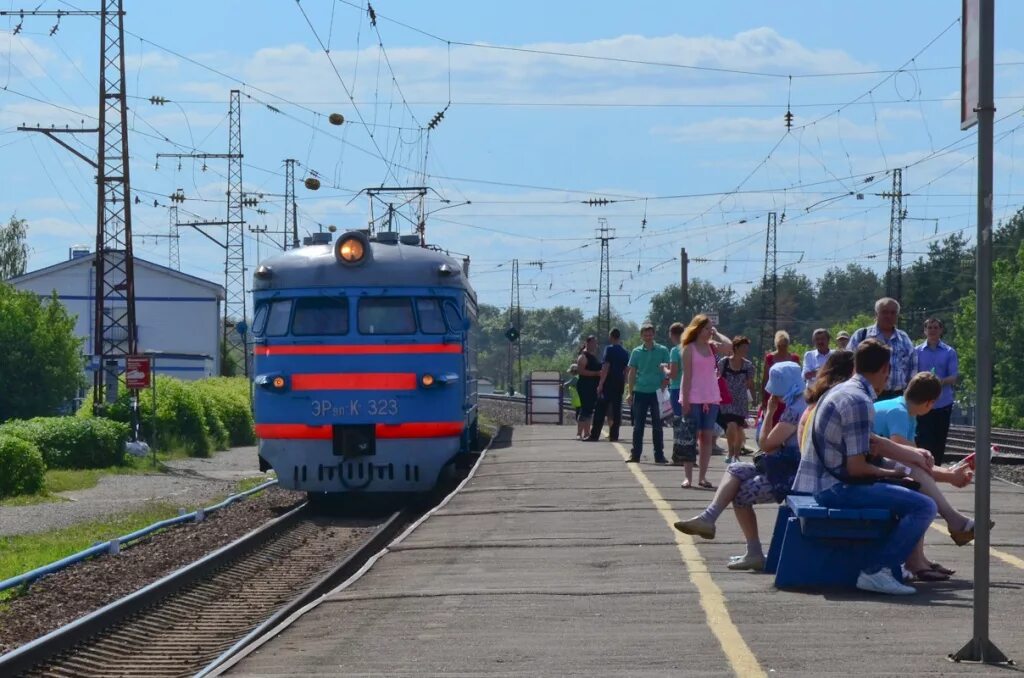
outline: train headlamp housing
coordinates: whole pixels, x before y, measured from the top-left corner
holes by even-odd
[[[254,380],[255,384],[266,390],[273,392],[282,392],[287,391],[289,387],[288,378],[281,374],[260,374]]]
[[[353,266],[363,263],[367,258],[370,248],[369,241],[365,234],[356,231],[345,234],[336,241],[335,248],[335,255],[337,260],[344,265]]]

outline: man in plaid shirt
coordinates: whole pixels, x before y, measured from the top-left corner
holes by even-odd
[[[912,594],[916,590],[897,581],[891,572],[905,561],[936,515],[936,503],[925,495],[897,484],[887,484],[884,480],[904,478],[905,470],[885,468],[868,462],[873,440],[874,401],[877,393],[886,385],[890,370],[890,349],[878,340],[866,339],[859,344],[855,353],[855,374],[851,379],[832,388],[820,399],[811,421],[805,422],[811,429],[792,488],[794,492],[813,495],[818,503],[829,508],[889,508],[899,521],[875,560],[859,574],[857,585],[859,589],[888,594]],[[905,465],[930,469],[933,463],[929,452],[890,443],[880,446],[886,457]]]

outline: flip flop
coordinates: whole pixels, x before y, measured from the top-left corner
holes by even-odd
[[[691,489],[692,485],[690,481],[686,480],[684,480],[681,485],[680,487],[683,489]]]
[[[947,576],[952,576],[957,571],[949,569],[943,566],[940,563],[934,562],[930,565],[932,570],[943,574]]]
[[[916,580],[924,582],[932,582],[945,581],[949,580],[950,576],[932,568],[926,568],[913,573]]]
[[[698,482],[698,486],[704,489],[714,489],[714,487],[709,481],[703,480]]]

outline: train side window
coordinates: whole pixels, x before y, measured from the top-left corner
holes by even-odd
[[[425,334],[443,334],[448,331],[446,327],[439,300],[431,298],[418,298],[416,301],[416,308],[419,319],[420,331]]]
[[[379,297],[360,299],[358,307],[358,329],[361,334],[372,335],[391,335],[414,334],[416,330],[416,323],[412,305],[412,299],[407,297]]]
[[[443,305],[444,313],[449,328],[453,332],[461,333],[463,330],[463,323],[455,304],[447,300]]]
[[[346,335],[349,330],[349,312],[348,299],[343,297],[305,297],[296,300],[294,316],[292,322],[292,334],[296,336],[325,335]]]
[[[259,337],[263,335],[266,325],[270,303],[263,303],[258,306],[255,313],[252,328],[252,332],[253,336]]]
[[[265,326],[265,334],[268,336],[285,336],[288,332],[288,327],[291,314],[292,300],[288,299],[282,300],[279,299],[271,302]]]

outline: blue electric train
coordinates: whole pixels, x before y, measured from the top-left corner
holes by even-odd
[[[308,245],[262,261],[254,275],[253,355],[254,407],[261,468],[274,468],[282,487],[306,491],[314,496],[354,493],[423,492],[432,489],[444,467],[476,444],[478,411],[476,357],[478,334],[476,296],[461,265],[447,254],[421,246],[417,237],[385,232],[372,237],[362,231],[345,232],[332,246],[330,234],[316,234]]]

